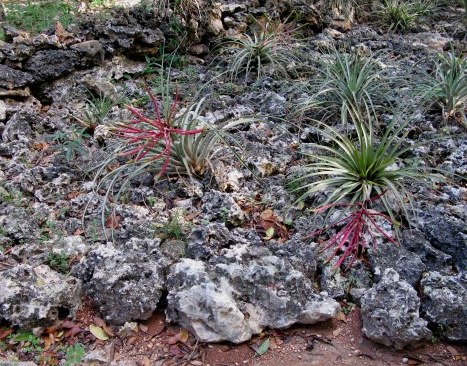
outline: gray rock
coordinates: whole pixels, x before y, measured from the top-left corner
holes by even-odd
[[[467,247],[466,243],[467,239],[467,227],[463,221],[451,216],[437,212],[436,212],[434,207],[429,207],[422,211],[424,212],[419,212],[417,225],[425,234],[430,243],[437,249],[451,256],[456,266],[461,270],[467,268]]]
[[[411,285],[415,287],[420,280],[422,274],[426,269],[426,267],[418,255],[410,252],[402,246],[397,246],[392,243],[385,242],[378,244],[376,249],[370,246],[367,252],[368,252],[371,268],[372,266],[375,281],[379,281],[384,271],[388,268],[392,268],[400,275],[401,279],[405,280]]]
[[[76,51],[68,50],[44,50],[36,53],[28,60],[24,66],[25,70],[29,71],[33,76],[34,82],[44,82],[44,81],[56,79],[75,70],[80,61],[80,57]]]
[[[89,352],[87,352],[80,364],[84,366],[108,365],[113,361],[115,348],[113,342],[109,341],[106,345],[101,348],[99,347]]]
[[[204,195],[202,199],[202,210],[204,218],[211,221],[217,220],[229,224],[237,226],[242,223],[245,218],[245,215],[240,207],[230,195],[218,191],[212,190]]]
[[[322,271],[320,279],[320,287],[322,291],[326,291],[329,295],[331,297],[335,299],[342,299],[346,294],[346,290],[348,287],[348,280],[342,274],[340,268],[334,268],[335,263],[337,262],[338,258],[335,258],[321,268]]]
[[[33,136],[33,132],[32,127],[39,117],[34,113],[29,112],[25,111],[20,112],[16,112],[8,121],[2,134],[2,139],[4,142],[8,142],[16,140],[22,140],[24,141],[29,139]]]
[[[161,296],[168,264],[159,250],[160,240],[142,240],[133,238],[120,246],[108,243],[90,251],[80,263],[72,269],[72,273],[83,281],[83,290],[98,306],[101,313],[110,324],[120,325],[129,321],[149,318],[155,310]]]
[[[33,77],[29,73],[13,69],[5,65],[0,65],[0,88],[4,88],[8,90],[16,89],[17,88],[21,88],[29,84],[33,81]]]
[[[402,231],[402,245],[410,251],[417,254],[417,255],[425,265],[427,270],[437,270],[446,269],[452,261],[452,257],[449,255],[439,250],[435,249],[425,237],[425,235],[421,231],[414,229]]]
[[[5,103],[1,99],[0,101],[0,121],[4,121],[6,119],[7,113],[7,107]]]
[[[87,41],[72,45],[70,48],[78,52],[81,58],[80,62],[82,66],[91,66],[102,63],[104,61],[105,53],[104,49],[102,45],[98,40],[93,40]]]
[[[186,257],[193,259],[197,259],[208,260],[215,256],[219,255],[221,250],[224,248],[228,248],[238,244],[259,245],[263,243],[255,231],[249,231],[238,228],[231,231],[228,230],[224,223],[209,223],[209,224],[194,228],[188,236],[187,240]]]
[[[18,360],[12,361],[4,359],[0,359],[0,366],[37,366],[37,364],[31,361],[24,361],[26,362],[20,361],[16,361]]]
[[[66,277],[52,270],[46,265],[34,267],[25,264],[21,264],[13,268],[0,273],[0,313],[0,319],[4,319],[14,326],[27,329],[51,325],[56,319],[67,317],[73,317],[80,305],[81,293],[81,282],[73,277]]]
[[[437,272],[428,272],[421,281],[422,303],[421,309],[424,319],[428,320],[430,324],[435,325],[440,334],[451,341],[456,341],[467,342],[467,309],[466,305],[467,299],[467,278],[460,276],[444,276]]]
[[[419,317],[419,312],[420,300],[418,299],[416,291],[405,281],[400,279],[399,274],[391,268],[387,268],[380,281],[365,293],[361,299],[361,307],[363,323],[363,330],[364,335],[373,341],[402,350],[406,346],[417,346],[432,335],[431,331],[426,327],[427,322]]]
[[[228,341],[236,343],[244,342],[267,327],[276,328],[286,328],[296,323],[311,324],[329,319],[337,315],[340,310],[339,303],[324,294],[318,294],[311,281],[293,267],[287,259],[276,256],[265,247],[250,246],[246,244],[241,244],[222,250],[221,255],[214,257],[207,263],[198,260],[184,259],[173,266],[167,280],[168,294],[167,318],[190,330],[199,340],[207,342]]]

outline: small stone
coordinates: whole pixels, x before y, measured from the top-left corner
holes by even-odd
[[[402,363],[404,364],[408,364],[408,360],[409,362],[408,358],[404,358],[406,357],[402,358]]]

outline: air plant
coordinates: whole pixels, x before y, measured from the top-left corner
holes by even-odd
[[[380,62],[380,55],[376,54],[368,57],[364,57],[354,53],[345,53],[336,51],[330,55],[319,60],[320,68],[315,71],[316,76],[309,82],[306,91],[312,95],[300,103],[297,112],[301,114],[311,110],[322,115],[322,121],[332,116],[339,115],[344,124],[349,120],[366,120],[378,110],[386,108],[389,103],[387,96],[390,89],[390,83],[395,82],[395,77],[386,76]]]
[[[435,69],[433,73],[426,76],[425,80],[421,81],[421,93],[429,105],[440,105],[443,111],[443,118],[446,120],[450,118],[456,118],[467,128],[467,120],[465,111],[467,102],[467,59],[464,55],[456,56],[452,51],[446,55],[439,54],[435,65]]]
[[[241,73],[247,76],[254,74],[257,80],[266,73],[266,65],[271,66],[273,72],[285,77],[289,75],[288,67],[292,64],[296,63],[298,59],[295,55],[297,40],[294,36],[294,29],[289,24],[268,22],[264,25],[258,24],[258,28],[253,30],[251,35],[245,33],[239,38],[225,40],[222,45],[224,48],[222,52],[230,54],[230,63],[227,71],[233,79],[237,79]]]
[[[373,232],[378,232],[388,240],[395,242],[379,225],[376,219],[381,219],[398,227],[401,216],[408,216],[406,205],[411,206],[411,196],[406,186],[408,180],[421,182],[426,178],[434,178],[436,174],[424,172],[420,166],[401,157],[414,146],[403,147],[409,132],[406,128],[408,121],[397,126],[397,118],[393,119],[380,139],[377,139],[374,135],[371,123],[355,122],[357,139],[349,138],[346,134],[321,123],[319,132],[330,144],[308,144],[318,152],[305,154],[313,161],[303,167],[303,175],[295,181],[303,182],[294,189],[303,193],[297,201],[323,193],[327,198],[315,211],[319,213],[326,212],[325,222],[328,222],[336,208],[341,208],[338,218],[330,225],[326,225],[326,229],[343,225],[345,226],[327,241],[326,248],[335,247],[335,252],[345,250],[338,262],[339,266],[348,255],[354,257],[366,247],[365,237],[368,233],[373,238]],[[320,234],[324,229],[314,234]]]
[[[352,204],[334,204],[322,206],[314,211],[318,214],[331,208],[339,207],[343,208],[349,212],[330,224],[316,231],[308,236],[310,238],[318,236],[324,232],[333,228],[341,228],[325,242],[321,244],[323,254],[332,248],[334,249],[324,262],[328,263],[341,251],[339,258],[334,265],[334,268],[339,268],[348,257],[350,259],[346,268],[350,268],[359,255],[363,253],[371,242],[376,251],[376,236],[380,236],[398,247],[398,242],[387,232],[383,228],[383,223],[392,224],[393,222],[389,216],[375,210],[371,209],[372,203],[380,199],[385,192],[380,195],[376,196],[362,202],[356,202]]]

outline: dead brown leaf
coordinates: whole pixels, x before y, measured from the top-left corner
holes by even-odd
[[[122,217],[117,215],[110,215],[105,221],[105,227],[109,228],[116,229],[119,227],[121,220],[122,222]]]

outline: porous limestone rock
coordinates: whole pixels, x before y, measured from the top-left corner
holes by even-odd
[[[363,325],[363,330],[364,335],[373,341],[388,346],[392,346],[397,349],[402,349],[406,346],[417,346],[423,341],[430,338],[432,333],[427,327],[427,322],[419,316],[420,301],[414,288],[408,283],[400,278],[399,274],[393,268],[387,268],[384,273],[379,283],[375,284],[371,289],[367,290],[361,299],[361,306]]]
[[[72,272],[83,281],[83,290],[97,305],[102,315],[108,323],[118,325],[129,321],[149,318],[156,308],[164,288],[165,274],[168,264],[159,250],[160,240],[140,239],[133,238],[120,245],[109,243],[99,246],[88,253],[81,263],[74,267]]]
[[[44,265],[35,267],[25,264],[20,264],[13,268],[0,272],[0,319],[4,319],[12,325],[27,329],[49,325],[59,318],[73,317],[81,302],[81,282],[75,278],[64,276]]]
[[[467,309],[466,305],[467,297],[467,274],[455,276],[445,276],[437,272],[428,272],[421,281],[422,302],[421,309],[424,318],[434,325],[439,332],[450,341],[467,342]]]
[[[326,294],[318,294],[311,280],[292,267],[286,255],[281,257],[264,247],[245,244],[238,244],[222,250],[219,256],[214,256],[207,262],[185,258],[173,266],[167,280],[168,294],[167,318],[190,330],[200,341],[207,342],[229,341],[236,343],[244,342],[267,327],[276,328],[285,328],[297,323],[311,324],[329,319],[337,315],[340,310],[340,305]]]

